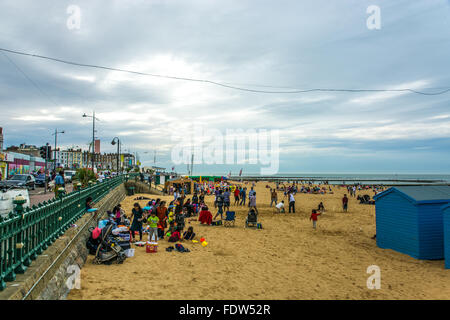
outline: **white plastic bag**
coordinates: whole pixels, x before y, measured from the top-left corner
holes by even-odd
[[[127,258],[133,257],[135,253],[135,249],[128,249],[124,251],[125,254]]]

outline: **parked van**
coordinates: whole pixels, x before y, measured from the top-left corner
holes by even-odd
[[[70,170],[66,170],[68,171],[64,171],[64,176],[65,182],[72,182],[72,178],[75,176],[76,172],[77,171]]]

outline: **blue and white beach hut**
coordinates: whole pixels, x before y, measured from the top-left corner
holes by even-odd
[[[443,215],[444,241],[445,268],[450,270],[450,204],[446,205],[442,208]]]
[[[442,206],[450,203],[450,186],[395,186],[375,196],[376,212],[377,245],[381,248],[392,249],[399,252],[407,254],[418,259],[444,259],[444,239]]]

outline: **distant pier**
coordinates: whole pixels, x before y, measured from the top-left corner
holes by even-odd
[[[284,182],[295,182],[302,181],[307,183],[310,182],[322,182],[327,181],[331,184],[354,184],[356,183],[363,184],[400,185],[418,185],[422,184],[445,185],[450,185],[450,181],[441,180],[421,179],[384,179],[348,178],[325,177],[327,176],[319,177],[295,176],[230,176],[230,180],[255,181]]]

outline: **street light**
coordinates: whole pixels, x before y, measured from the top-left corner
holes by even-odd
[[[114,137],[111,143],[113,146],[114,144],[115,146],[116,142],[115,140],[117,139],[117,174],[119,174],[120,168],[119,164],[120,152],[120,141],[118,137]]]
[[[58,132],[56,128],[54,134],[51,134],[55,136],[55,150],[54,165],[54,169],[56,172],[56,165],[57,159],[55,158],[57,158],[56,154],[57,156],[57,137],[58,133],[64,134],[65,132],[66,131],[62,131]]]
[[[101,121],[99,119],[95,117],[95,111],[93,111],[93,115],[91,116],[84,113],[82,117],[89,117],[93,119],[93,123],[92,140],[92,170],[94,173],[94,164],[95,146],[95,120]]]

